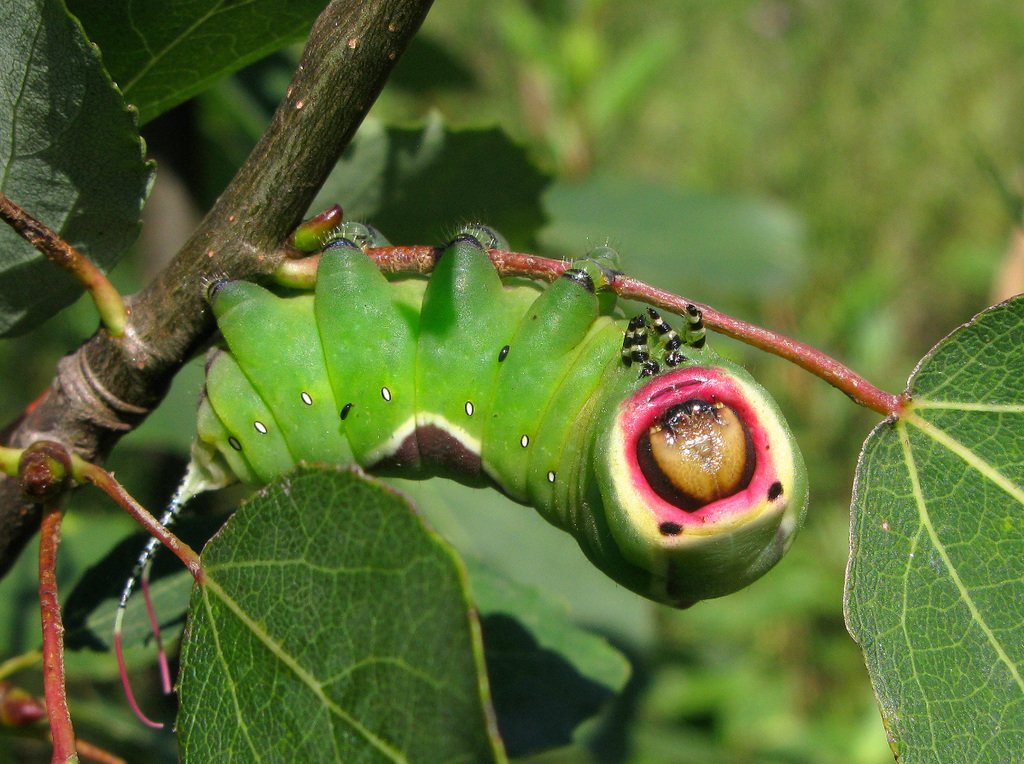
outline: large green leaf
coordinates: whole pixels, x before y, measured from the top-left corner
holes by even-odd
[[[525,150],[498,128],[451,130],[435,115],[421,128],[385,128],[379,121],[366,121],[312,205],[314,212],[340,201],[348,219],[371,220],[393,243],[416,244],[439,242],[454,234],[462,222],[482,222],[494,226],[516,246],[531,247],[533,234],[545,220],[539,199],[549,180],[531,162]]]
[[[457,558],[413,513],[407,502],[388,488],[351,470],[325,471],[301,469],[271,485],[241,509],[204,551],[205,583],[194,590],[182,656],[179,727],[184,761],[485,761],[503,758],[493,728],[478,627],[467,599],[465,575]]]
[[[958,761],[989,762],[1019,761],[1024,745],[1024,372],[1024,298],[1019,297],[981,313],[934,347],[909,380],[912,403],[898,420],[884,422],[867,438],[858,468],[853,507],[847,607],[847,626],[864,651],[894,752],[903,764]]]
[[[131,113],[104,70],[97,53],[57,0],[5,0],[3,22],[0,26],[0,185],[2,191],[105,269],[110,269],[137,234],[141,209],[153,169],[144,162],[142,145]],[[43,258],[6,226],[0,224],[0,332],[9,333],[29,328],[73,301],[81,291],[70,277]]]
[[[142,124],[198,93],[220,78],[307,34],[314,18],[326,4],[326,0],[250,0],[246,2],[219,0],[68,0],[69,9],[81,20],[91,39],[100,45],[107,68],[129,101],[137,106]]]

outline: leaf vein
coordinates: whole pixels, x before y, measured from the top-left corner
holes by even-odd
[[[919,410],[936,409],[998,413],[1024,413],[1024,404],[1008,404],[970,402],[950,400],[932,400],[914,398],[910,407],[910,411]]]
[[[225,3],[221,0],[205,14],[196,19],[193,23],[179,33],[175,38],[171,40],[160,50],[153,53],[149,61],[139,69],[135,76],[130,79],[125,85],[123,92],[127,95],[134,85],[142,79],[161,59],[204,24],[224,10]],[[230,6],[230,10],[235,10],[244,5],[252,5],[251,1]],[[144,40],[144,44],[147,50],[150,50],[148,42]]]
[[[255,760],[261,760],[261,756],[250,735],[235,689],[235,683],[230,681],[230,671],[231,663],[226,657],[222,648],[215,617],[208,598],[208,591],[204,589],[202,597],[204,608],[207,612],[215,648],[220,661],[225,666],[225,674],[229,679],[226,683],[229,689],[239,728]]]
[[[358,720],[349,714],[326,695],[321,684],[275,641],[271,637],[259,624],[255,622],[243,608],[208,574],[204,585],[217,594],[223,602],[266,648],[301,681],[306,684],[322,704],[352,728],[391,761],[405,762],[404,755],[375,734]]]
[[[968,588],[963,582],[944,545],[933,526],[913,456],[906,428],[901,421],[900,439],[912,485],[913,493],[919,516],[931,542],[970,613],[1000,660],[1007,668],[1016,685],[1024,692],[1024,681],[1016,665],[1007,653],[981,613]],[[971,451],[933,425],[910,414],[904,421],[912,423],[937,442],[950,450],[1006,490],[1008,485],[1015,490],[1007,492],[1024,504],[1024,493]]]

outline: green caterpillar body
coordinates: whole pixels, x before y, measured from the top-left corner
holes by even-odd
[[[249,484],[261,485],[303,461],[357,464],[372,472],[413,477],[441,475],[475,485],[492,484],[575,536],[588,558],[617,581],[654,600],[682,607],[737,590],[760,576],[782,556],[802,520],[808,492],[803,463],[788,428],[770,397],[745,371],[705,348],[696,311],[687,344],[657,316],[629,321],[616,314],[601,263],[588,260],[544,288],[533,282],[500,279],[486,252],[487,237],[477,229],[445,247],[430,278],[386,278],[361,248],[343,238],[321,253],[313,293],[274,292],[248,282],[222,282],[211,290],[211,305],[227,347],[210,357],[195,457],[209,473],[226,470]],[[648,329],[663,342],[647,347]]]

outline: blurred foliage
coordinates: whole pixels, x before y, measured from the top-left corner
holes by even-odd
[[[968,4],[947,0],[841,3],[818,0],[649,0],[629,2],[551,0],[449,0],[436,6],[373,113],[385,123],[420,122],[435,108],[454,126],[499,125],[525,144],[565,189],[599,180],[623,188],[660,186],[680,197],[755,199],[799,225],[803,259],[770,290],[672,283],[686,295],[822,347],[888,390],[901,390],[915,362],[935,341],[990,302],[1014,224],[1014,196],[1024,184],[1024,149],[1018,126],[1024,107],[1024,6],[997,0]],[[808,525],[778,569],[742,593],[679,613],[648,604],[608,583],[583,560],[572,540],[545,526],[534,514],[495,495],[441,483],[405,484],[438,528],[458,546],[521,581],[539,585],[565,600],[579,621],[609,636],[635,663],[632,682],[599,722],[582,731],[578,745],[532,758],[536,762],[891,762],[860,653],[845,631],[841,612],[850,491],[859,445],[877,419],[806,373],[732,343],[718,342],[750,365],[789,416],[808,463],[813,496]],[[174,177],[198,210],[208,206],[255,141],[286,84],[296,51],[268,57],[146,126],[147,142],[160,163],[157,193]],[[199,375],[177,382],[173,398],[118,448],[111,461],[122,479],[151,507],[166,501],[189,439]],[[0,368],[6,369],[0,410],[6,422],[50,380],[55,360],[96,326],[90,308],[79,305],[33,333],[0,346]],[[108,655],[85,657],[108,674],[100,684],[74,655],[68,667],[79,694],[104,710],[81,719],[86,701],[72,707],[84,737],[116,737],[124,710]],[[32,648],[32,563],[27,554],[15,574],[0,582],[0,601],[22,609],[2,617],[4,655]],[[88,533],[112,511],[87,491],[78,496],[65,533],[69,545],[97,557],[124,534],[111,530],[102,543]],[[586,242],[556,242],[571,256],[607,239],[620,249],[627,272],[633,255],[628,231],[617,233],[595,212]],[[114,279],[129,292],[146,279],[146,258],[174,245],[144,237],[139,259],[123,264]],[[188,232],[189,218],[153,201],[143,230],[163,226],[172,238]],[[454,209],[436,226],[458,225],[473,211]],[[692,271],[722,272],[693,252]],[[60,573],[70,584],[82,570],[68,562]],[[556,218],[540,237],[547,242],[565,221]],[[178,462],[153,448],[170,442]],[[737,281],[756,264],[737,262]],[[136,727],[137,738],[156,737]]]

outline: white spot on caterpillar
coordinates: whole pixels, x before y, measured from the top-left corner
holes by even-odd
[[[233,436],[229,436],[228,441],[229,445],[236,451],[242,451],[242,447],[239,441]]]
[[[300,396],[304,404],[310,407],[313,403],[313,399],[308,392],[303,391]]]
[[[555,482],[556,478],[556,473],[553,471],[549,471],[547,474],[547,478],[548,482],[553,484]]]
[[[257,432],[264,435],[268,433],[268,429],[265,424],[257,420],[255,420],[253,424],[254,427]]]
[[[474,406],[471,401],[467,401],[465,405],[465,411],[467,416],[472,416],[474,412]]]
[[[388,387],[385,386],[381,388],[381,395],[385,401],[390,402],[392,398],[392,394]]]
[[[523,434],[520,440],[521,447],[524,448],[528,447],[529,443],[529,438],[527,434]]]

